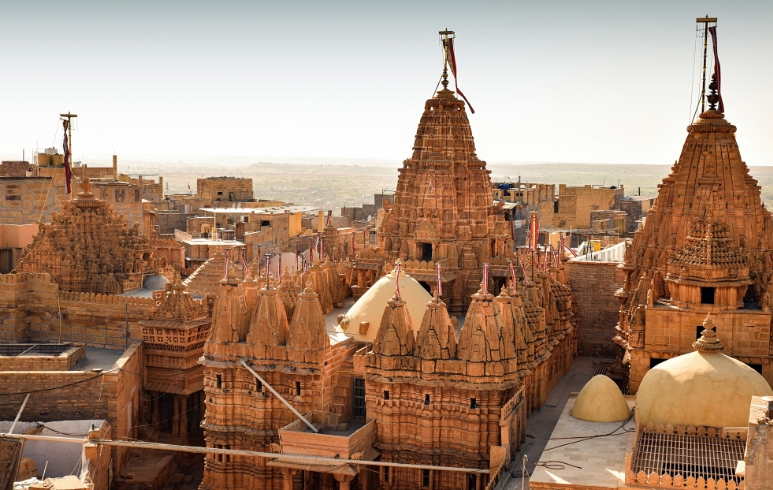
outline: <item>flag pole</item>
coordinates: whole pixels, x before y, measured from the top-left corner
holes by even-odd
[[[708,23],[717,23],[717,18],[711,18],[707,16],[704,18],[697,18],[695,23],[704,24],[703,29],[704,29],[703,36],[703,54],[702,77],[701,108],[701,113],[705,112],[706,80],[707,52],[708,30]]]
[[[71,173],[73,153],[72,155],[72,118],[76,118],[78,114],[73,114],[69,112],[65,114],[60,114],[60,117],[67,119],[68,133],[68,150],[70,158],[70,162],[65,162],[65,165],[70,165],[70,173]],[[73,193],[71,188],[70,191],[70,200],[74,199],[73,198]]]

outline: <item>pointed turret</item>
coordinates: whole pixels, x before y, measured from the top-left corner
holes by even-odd
[[[327,314],[333,310],[333,302],[329,284],[327,279],[327,275],[323,269],[319,262],[315,262],[308,270],[304,286],[309,285],[315,293],[319,295],[321,305],[324,313]]]
[[[426,359],[455,359],[457,348],[455,333],[450,317],[448,314],[445,303],[438,300],[436,295],[436,298],[427,303],[425,312],[417,335],[416,344],[416,356]]]
[[[285,345],[289,328],[285,310],[278,290],[273,288],[269,289],[261,288],[258,293],[257,309],[253,312],[246,341],[258,347],[258,354],[270,355],[268,348]]]
[[[383,314],[380,326],[373,347],[373,352],[379,354],[387,356],[408,355],[413,355],[416,341],[411,319],[405,301],[396,296],[389,300]]]
[[[212,333],[211,340],[218,343],[238,342],[245,339],[247,330],[248,314],[245,298],[239,294],[239,289],[223,281],[218,290],[213,309],[212,320]]]
[[[288,347],[300,350],[314,351],[325,348],[330,345],[329,337],[327,334],[324,316],[317,294],[307,287],[305,291],[299,295],[292,321],[289,327],[289,334],[287,342]]]
[[[475,362],[494,361],[499,361],[504,358],[503,353],[500,349],[500,339],[502,331],[502,318],[499,312],[499,308],[495,305],[493,295],[481,291],[472,296],[472,301],[466,317],[465,323],[460,332],[458,347],[458,358],[464,360]]]
[[[515,319],[512,304],[514,299],[507,294],[506,286],[503,286],[499,295],[494,300],[499,310],[502,321],[502,328],[500,336],[500,350],[503,359],[516,359],[516,353]]]
[[[280,295],[284,304],[286,312],[288,318],[293,318],[295,306],[298,300],[298,296],[301,292],[300,286],[296,285],[287,265],[283,271],[282,281],[279,286]]]

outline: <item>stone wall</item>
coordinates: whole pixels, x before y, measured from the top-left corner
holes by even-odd
[[[51,212],[57,209],[57,200],[63,198],[64,194],[59,195],[56,187],[48,177],[1,177],[0,182],[0,222],[7,224],[26,224],[35,223],[39,220],[50,221]]]
[[[124,349],[131,339],[142,339],[138,322],[147,318],[154,307],[153,299],[86,293],[60,292],[57,285],[50,281],[48,274],[21,273],[0,276],[0,342],[81,342],[89,346],[111,349]]]
[[[590,214],[592,210],[605,210],[614,209],[617,195],[623,196],[623,189],[603,188],[593,187],[589,185],[582,187],[571,187],[561,184],[559,190],[558,210],[553,219],[553,226],[560,228],[591,228]]]
[[[579,324],[578,329],[578,354],[582,356],[607,357],[616,357],[619,349],[612,339],[615,335],[615,326],[618,321],[619,302],[614,298],[614,292],[624,284],[626,274],[617,267],[618,263],[598,262],[576,262],[570,261],[565,264],[570,285],[574,294]]]
[[[227,177],[213,177],[211,178],[197,179],[197,194],[199,197],[206,198],[212,203],[219,201],[244,201],[253,199],[253,186],[252,179],[247,178]]]
[[[79,361],[85,357],[85,349],[83,345],[75,345],[59,356],[45,355],[30,355],[8,356],[0,356],[0,372],[5,371],[68,371]]]

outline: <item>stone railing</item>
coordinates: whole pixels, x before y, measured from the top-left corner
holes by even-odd
[[[182,241],[188,241],[192,240],[192,235],[186,232],[176,229],[174,231],[174,236],[175,240]]]
[[[47,283],[51,282],[50,275],[47,273],[29,273],[21,272],[23,273],[7,274],[0,274],[0,284],[18,284],[30,282],[38,282]]]
[[[151,307],[155,305],[154,298],[144,298],[115,295],[93,293],[73,292],[64,291],[59,293],[59,297],[61,301],[85,302],[91,303],[112,304],[126,304],[136,306],[146,306]]]
[[[676,471],[672,474],[668,472],[657,473],[653,471],[648,474],[644,471],[633,472],[633,456],[640,450],[642,443],[641,439],[645,433],[652,433],[676,436],[689,436],[720,440],[726,440],[745,441],[747,434],[746,428],[737,428],[721,429],[710,427],[677,426],[658,424],[656,425],[650,422],[636,434],[634,445],[634,452],[626,454],[625,463],[625,485],[642,486],[661,489],[680,489],[684,488],[706,490],[744,490],[744,478],[733,475],[710,477],[689,475],[686,477]],[[705,458],[715,456],[719,460],[728,455],[705,454]],[[690,461],[680,461],[684,465],[690,465]],[[685,444],[695,444],[695,441],[689,441]]]
[[[406,260],[403,264],[403,268],[409,273],[412,271],[421,271],[429,273],[435,273],[436,269],[436,264],[440,263],[444,270],[447,268],[448,260],[446,259],[442,259],[437,261],[432,261]]]

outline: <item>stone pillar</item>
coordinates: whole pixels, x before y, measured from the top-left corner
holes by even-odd
[[[180,398],[181,411],[180,422],[180,434],[183,438],[187,438],[188,430],[187,402],[188,397],[185,395],[181,395]]]
[[[744,485],[747,490],[763,490],[769,488],[773,482],[773,443],[768,441],[771,419],[773,415],[773,397],[769,396],[761,397],[755,397],[751,399],[748,434],[744,461],[738,463],[737,473],[742,473],[745,477]]]
[[[173,396],[173,411],[172,432],[174,436],[180,436],[179,432],[180,406],[179,408],[180,402],[178,396]]]
[[[334,474],[335,479],[339,482],[339,490],[350,490],[350,482],[355,478],[352,475]]]
[[[288,468],[282,468],[283,482],[283,490],[293,490],[293,475],[294,471]]]

